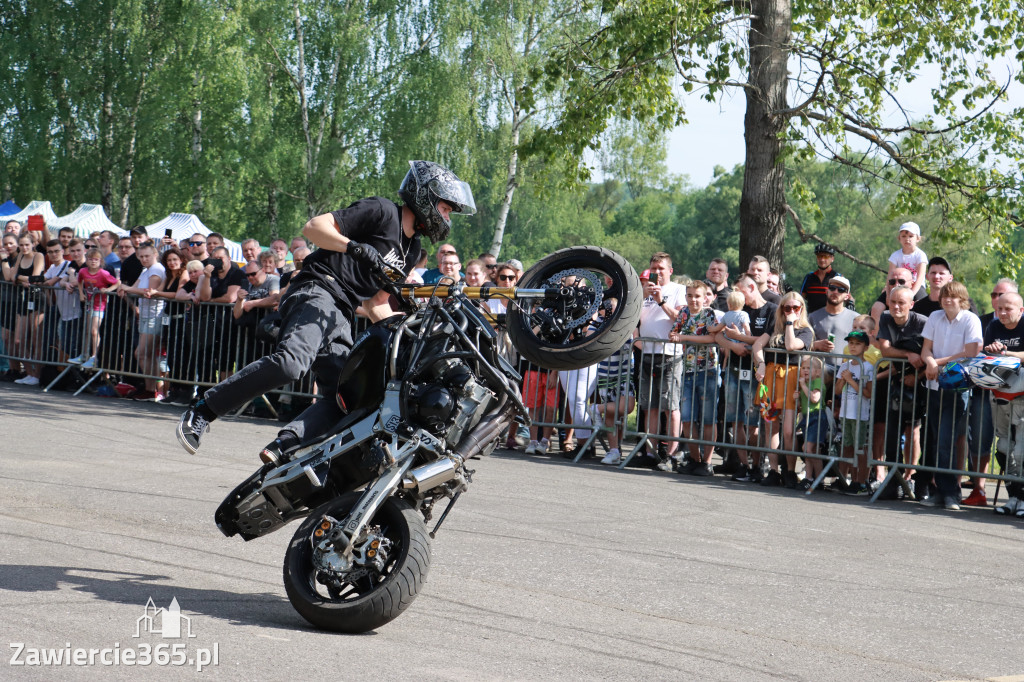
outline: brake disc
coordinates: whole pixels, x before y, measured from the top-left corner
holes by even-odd
[[[588,270],[575,268],[560,271],[549,277],[543,284],[543,288],[579,288],[592,296],[589,306],[581,313],[566,320],[566,328],[575,329],[584,325],[596,315],[603,300],[604,284],[602,275]],[[564,280],[569,277],[575,277],[581,282],[587,283],[587,288],[582,288],[577,285],[565,285]],[[575,301],[568,312],[574,314],[579,306]]]

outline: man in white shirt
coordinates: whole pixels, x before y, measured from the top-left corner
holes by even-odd
[[[674,283],[670,279],[673,270],[671,256],[664,252],[657,252],[651,257],[648,277],[643,283],[645,298],[640,318],[639,333],[643,355],[640,373],[639,406],[646,411],[646,432],[653,434],[660,434],[660,416],[665,413],[668,425],[667,436],[678,438],[680,427],[680,415],[679,411],[683,346],[666,341],[680,310],[686,304],[684,287]],[[664,454],[673,458],[679,444],[674,440],[667,443]],[[664,460],[657,465],[661,470],[672,471],[672,461]]]
[[[936,453],[936,466],[943,469],[957,469],[957,441],[966,435],[966,411],[968,392],[962,391],[940,390],[937,380],[941,369],[956,359],[977,355],[981,348],[983,337],[980,319],[968,309],[970,302],[966,287],[960,282],[954,281],[945,285],[940,292],[941,309],[930,315],[922,333],[924,339],[921,357],[924,362],[929,392],[927,414],[928,429],[932,432]],[[934,478],[934,492],[920,502],[924,505],[944,507],[949,510],[960,510],[960,475],[935,473]]]

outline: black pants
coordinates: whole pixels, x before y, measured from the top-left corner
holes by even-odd
[[[232,376],[207,391],[204,396],[208,406],[216,415],[222,415],[265,393],[297,380],[312,368],[320,389],[328,396],[302,413],[281,431],[289,431],[303,441],[316,437],[332,426],[340,415],[334,396],[338,378],[350,352],[353,341],[349,316],[338,308],[333,297],[325,290],[314,284],[309,284],[288,294],[281,306],[282,325],[278,344],[272,353],[251,363]]]

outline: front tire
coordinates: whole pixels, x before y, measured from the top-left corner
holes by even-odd
[[[559,250],[539,261],[525,273],[516,287],[528,289],[557,289],[571,278],[579,296],[572,300],[562,299],[535,301],[524,301],[509,305],[507,327],[512,344],[525,359],[540,367],[556,370],[573,370],[594,365],[621,348],[631,336],[638,323],[643,302],[642,287],[637,272],[623,257],[611,250],[593,246],[577,246]],[[595,326],[590,323],[595,314],[608,301],[614,301],[614,310],[603,315]]]
[[[308,516],[298,528],[289,545],[284,562],[284,583],[289,600],[300,615],[316,627],[337,632],[360,633],[378,628],[400,615],[413,601],[426,580],[430,561],[430,542],[422,516],[403,500],[393,497],[386,500],[368,525],[380,528],[380,534],[391,542],[390,554],[382,569],[348,581],[316,568],[311,537],[326,515],[342,522],[361,495],[357,492],[344,495],[322,505]]]

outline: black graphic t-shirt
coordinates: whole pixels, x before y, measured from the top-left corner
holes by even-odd
[[[743,309],[748,315],[750,319],[751,335],[756,339],[766,333],[771,334],[774,329],[776,312],[777,308],[776,304],[766,301],[762,307],[756,309],[746,306]],[[738,369],[752,369],[752,364],[751,357],[749,354],[739,358]]]
[[[331,212],[342,235],[357,242],[370,245],[377,249],[385,261],[407,272],[415,263],[420,251],[420,237],[417,233],[411,240],[403,234],[401,223],[401,207],[393,201],[380,197],[372,197],[355,202],[347,208]],[[326,249],[318,249],[304,259],[303,268],[291,280],[289,288],[290,293],[313,281],[332,294],[340,307],[351,315],[363,301],[372,297],[380,288],[367,265],[346,254]]]

